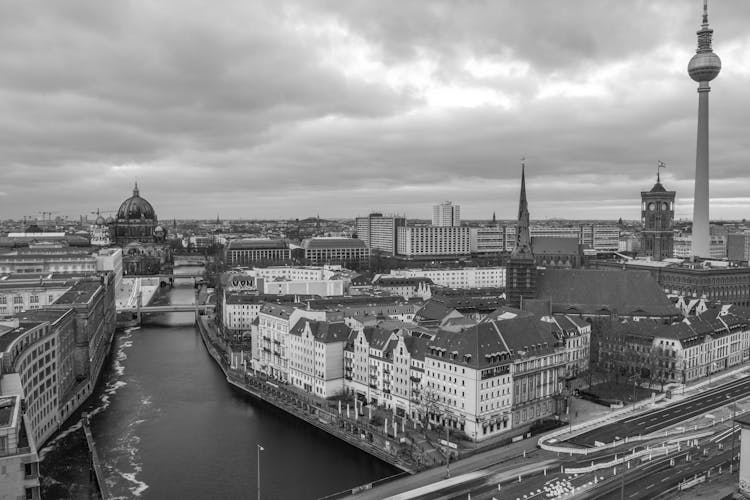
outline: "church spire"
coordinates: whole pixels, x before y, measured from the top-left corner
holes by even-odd
[[[528,204],[526,196],[525,179],[525,162],[522,158],[522,173],[518,215],[516,237],[516,244],[511,256],[513,258],[520,258],[533,259],[530,234]]]

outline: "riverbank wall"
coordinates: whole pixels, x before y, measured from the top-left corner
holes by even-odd
[[[366,433],[356,424],[335,425],[330,415],[310,401],[305,401],[290,394],[276,385],[230,368],[229,356],[217,342],[213,341],[209,326],[206,317],[196,314],[196,326],[200,334],[202,341],[208,352],[220,368],[230,385],[291,415],[296,417],[317,428],[409,474],[414,474],[418,469],[417,465],[413,464],[399,456],[395,447],[382,448],[374,444],[366,438]]]

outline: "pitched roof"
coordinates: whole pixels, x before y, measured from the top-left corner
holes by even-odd
[[[454,309],[450,307],[443,301],[431,299],[426,302],[423,307],[418,310],[415,315],[415,319],[424,320],[442,321],[445,317],[452,313]]]
[[[648,271],[599,270],[585,269],[539,269],[537,276],[537,299],[527,301],[541,303],[548,308],[547,304],[551,303],[553,312],[566,312],[582,314],[605,314],[663,316],[677,316],[679,312],[666,296],[662,289]],[[524,300],[524,309],[535,307]]]
[[[316,340],[323,343],[340,342],[346,341],[349,337],[351,330],[344,322],[331,322],[310,320],[306,318],[301,318],[290,330],[289,334],[301,335],[307,325],[309,326],[311,333]]]
[[[275,316],[284,319],[288,319],[291,314],[296,308],[295,306],[284,304],[278,304],[264,303],[259,312]]]
[[[476,369],[481,369],[511,363],[514,358],[535,352],[550,352],[558,342],[551,325],[543,322],[531,315],[527,315],[505,320],[484,322],[466,329],[458,333],[441,329],[434,340],[429,343],[429,348],[444,352],[451,363],[467,366]]]
[[[381,328],[378,326],[365,326],[363,330],[370,347],[380,350],[385,350],[390,339],[395,330]]]
[[[532,238],[532,247],[535,255],[543,254],[544,255],[563,255],[576,254],[580,252],[579,243],[579,238],[572,238],[545,236],[537,236]]]

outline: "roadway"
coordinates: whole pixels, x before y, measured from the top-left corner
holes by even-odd
[[[673,426],[709,411],[746,397],[750,394],[750,376],[712,389],[707,393],[701,394],[658,410],[654,410],[646,413],[625,418],[571,438],[569,442],[582,446],[595,447],[597,441],[604,443],[633,436],[650,434],[669,427]]]
[[[594,461],[599,462],[606,461],[616,455],[632,451],[654,443],[639,442],[620,449],[596,451],[594,441],[610,442],[614,439],[658,432],[750,395],[750,378],[743,378],[712,389],[710,393],[696,395],[664,408],[625,418],[573,438],[573,442],[594,448],[588,457],[566,457],[555,460],[553,454],[530,449],[528,442],[522,441],[503,448],[484,452],[460,461],[452,466],[453,477],[472,472],[461,481],[441,482],[445,477],[445,468],[441,467],[385,484],[352,497],[360,499],[403,498],[470,498],[474,499],[509,498],[547,498],[551,492],[594,491],[604,494],[610,490],[600,489],[608,486],[619,495],[622,491],[611,484],[612,469],[606,473],[573,475],[561,473],[560,465],[579,466]],[[670,466],[669,460],[676,457],[685,460],[689,451],[666,458],[655,458],[646,464],[632,462],[634,471],[628,472],[618,484],[632,499],[651,498],[655,492],[672,488],[686,477],[728,460],[731,451],[719,451],[715,436],[702,441],[702,446],[710,450],[709,455],[693,452],[691,459],[678,468]],[[534,474],[525,473],[520,482],[512,477],[522,465],[528,467],[546,458],[546,472],[538,467]],[[641,496],[637,495],[647,479],[653,491]],[[724,431],[719,437],[725,441],[731,433]],[[420,493],[419,488],[433,487],[428,493]],[[518,457],[526,449],[526,459]]]
[[[700,441],[697,446],[686,446],[666,456],[636,458],[629,463],[584,474],[562,473],[558,461],[547,461],[547,470],[523,474],[521,478],[513,477],[513,470],[507,470],[502,473],[493,473],[492,469],[482,476],[467,476],[468,480],[420,495],[418,490],[401,496],[405,498],[424,500],[430,499],[453,500],[489,500],[496,499],[539,500],[551,498],[566,497],[586,499],[613,499],[644,500],[657,497],[675,488],[682,482],[707,473],[711,476],[728,473],[728,465],[732,451],[730,446],[731,430],[727,430]],[[734,434],[740,434],[737,427]]]

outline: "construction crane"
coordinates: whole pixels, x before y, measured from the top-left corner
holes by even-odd
[[[94,212],[90,212],[90,214],[93,214],[97,216],[97,218],[103,214],[110,214],[115,212],[111,210],[109,211],[101,211],[101,210],[97,208],[98,209]]]
[[[51,222],[51,218],[52,214],[56,214],[60,212],[54,211],[40,211],[42,212],[37,212],[42,215],[42,226],[43,230],[47,230],[47,225],[45,221],[45,216],[47,222]]]

